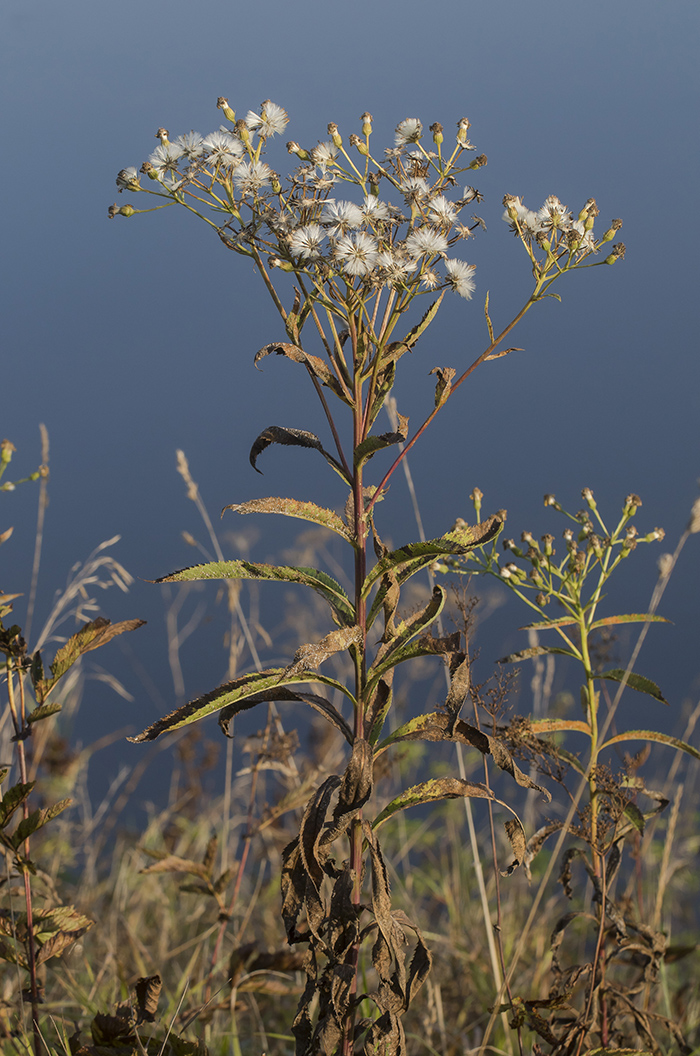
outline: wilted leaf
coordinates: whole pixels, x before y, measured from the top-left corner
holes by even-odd
[[[330,632],[320,642],[302,645],[295,653],[292,664],[285,669],[284,677],[294,676],[305,670],[316,669],[330,656],[354,646],[357,648],[361,646],[363,639],[362,629],[357,625],[353,627],[346,627]]]
[[[137,736],[126,738],[134,744],[155,739],[162,733],[186,726],[228,706],[237,705],[239,710],[244,710],[269,699],[275,699],[275,691],[285,680],[288,684],[311,683],[319,682],[340,690],[354,702],[354,699],[345,686],[333,679],[313,672],[307,672],[285,679],[284,669],[269,669],[262,672],[254,672],[241,676],[186,704],[153,724]]]
[[[165,853],[161,858],[161,852],[155,852],[144,848],[146,854],[153,855],[158,854],[158,861],[139,870],[140,874],[175,873],[183,873],[200,877],[204,879],[209,879],[210,872],[203,863],[196,862],[178,857],[172,854]]]
[[[514,351],[524,351],[524,349],[522,348],[511,347],[501,351],[495,352],[486,357],[485,362],[501,358]]]
[[[342,626],[353,626],[356,622],[353,606],[344,590],[333,578],[321,571],[309,567],[279,566],[243,561],[218,561],[188,567],[153,581],[157,583],[182,582],[227,579],[268,580],[292,582],[311,587],[328,602],[338,623]]]
[[[282,355],[294,362],[303,363],[312,375],[318,379],[324,385],[328,387],[345,403],[350,403],[346,392],[326,362],[318,357],[308,354],[298,345],[285,342],[273,342],[260,349],[255,355],[254,364],[258,370],[258,364],[261,359],[271,354]]]
[[[354,536],[347,525],[338,514],[333,511],[318,506],[314,503],[285,498],[263,498],[253,500],[240,504],[231,504],[224,507],[222,514],[227,510],[231,510],[240,514],[259,513],[267,513],[278,514],[310,521],[325,527],[339,535],[347,541],[352,543]]]
[[[348,485],[352,487],[352,482],[340,465],[323,447],[318,437],[314,434],[308,431],[271,425],[259,435],[254,442],[249,455],[249,460],[254,469],[260,473],[256,466],[257,459],[261,452],[272,444],[317,449]]]
[[[137,1023],[151,1023],[155,1021],[159,998],[162,988],[162,981],[160,976],[157,974],[150,977],[138,979],[135,985],[135,990],[137,1013]]]
[[[435,397],[435,407],[439,408],[445,403],[449,396],[451,391],[452,383],[456,374],[456,370],[450,367],[448,368],[435,367],[428,373],[437,375],[437,379]]]
[[[29,782],[27,783],[18,783],[10,787],[5,793],[0,801],[0,829],[4,828],[8,823],[16,810],[27,798],[37,782]]]
[[[568,656],[576,659],[580,659],[575,654],[569,650],[557,647],[543,646],[536,646],[519,651],[498,659],[496,662],[500,664],[521,662],[541,655],[556,654]]]
[[[444,589],[440,586],[435,586],[430,600],[423,610],[402,621],[394,628],[390,638],[381,645],[373,663],[368,672],[367,692],[371,693],[378,680],[384,672],[409,658],[444,653],[439,647],[440,639],[433,639],[428,635],[411,648],[410,641],[432,624],[444,607],[446,596]]]
[[[663,696],[658,686],[651,680],[634,672],[628,672],[623,669],[613,669],[596,676],[597,677],[617,682],[621,682],[626,679],[626,684],[628,687],[651,696],[655,699],[667,705],[669,703]]]

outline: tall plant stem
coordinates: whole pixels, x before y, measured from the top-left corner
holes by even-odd
[[[31,1014],[35,1056],[40,1056],[42,1043],[38,1019],[39,991],[37,976],[36,951],[33,927],[33,906],[30,873],[26,863],[22,869],[25,898],[27,937],[26,942],[27,962],[29,975]],[[16,666],[20,695],[20,708],[18,712],[14,689],[14,675],[8,662],[8,700],[15,733],[21,783],[27,784],[27,765],[24,741],[29,731],[25,718],[25,700],[20,659],[16,659]],[[28,797],[25,797],[22,807],[25,821],[29,816]],[[25,859],[29,860],[30,850],[28,836],[23,845]]]

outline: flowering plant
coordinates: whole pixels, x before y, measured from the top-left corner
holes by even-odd
[[[193,131],[171,141],[165,128],[157,132],[160,144],[140,170],[124,168],[117,177],[118,190],[155,195],[158,208],[180,205],[209,224],[227,249],[252,259],[284,324],[287,340],[265,344],[254,359],[280,354],[304,367],[324,408],[334,448],[330,452],[313,432],[274,424],[263,431],[251,445],[251,465],[272,443],[317,449],[344,483],[343,513],[288,497],[271,497],[226,506],[237,513],[277,513],[322,525],[344,540],[354,555],[354,587],[350,593],[322,570],[236,560],[209,562],[172,573],[157,582],[226,579],[293,581],[310,587],[327,603],[334,627],[319,641],[301,646],[287,667],[245,673],[154,723],[134,740],[147,741],[218,711],[225,733],[234,714],[264,701],[305,702],[322,714],[347,741],[351,755],[344,773],[327,778],[308,800],[298,835],[285,850],[282,878],[283,916],[289,942],[309,944],[305,962],[307,981],[293,1026],[298,1053],[341,1051],[349,1056],[362,1036],[366,1053],[401,1053],[406,1051],[401,1018],[428,973],[431,957],[417,925],[391,906],[387,871],[376,832],[403,808],[444,798],[479,797],[502,805],[514,859],[504,872],[509,875],[523,860],[526,838],[518,815],[485,784],[449,777],[413,784],[372,817],[375,760],[393,747],[412,740],[449,741],[473,747],[524,786],[549,795],[520,770],[504,743],[459,716],[469,690],[469,659],[459,633],[432,635],[429,630],[446,604],[446,590],[437,585],[423,610],[400,616],[401,591],[408,579],[437,562],[463,557],[497,538],[505,515],[497,512],[473,527],[460,522],[441,536],[390,549],[379,535],[374,510],[396,468],[449,398],[480,364],[506,356],[505,339],[523,316],[567,272],[618,260],[625,254],[622,242],[592,260],[614,237],[622,221],[614,221],[597,240],[593,231],[598,210],[592,198],[574,215],[552,195],[535,214],[516,197],[506,194],[504,218],[526,250],[535,285],[520,311],[497,333],[485,302],[487,341],[465,371],[435,366],[434,406],[409,440],[408,418],[397,413],[392,431],[372,432],[381,409],[389,403],[400,359],[414,348],[437,314],[447,290],[470,301],[475,289],[475,266],[458,255],[484,223],[478,216],[464,217],[466,208],[483,200],[479,190],[458,181],[487,163],[468,140],[469,120],[461,119],[449,147],[441,124],[431,124],[432,147],[424,146],[422,122],[411,117],[397,125],[394,145],[378,157],[371,146],[372,116],[361,115],[361,132],[344,139],[335,124],[328,125],[328,139],[311,148],[286,144],[298,165],[285,180],[262,157],[270,139],[286,130],[287,113],[269,100],[241,120],[222,97],[217,103],[228,123],[204,138]],[[442,657],[450,677],[445,702],[381,738],[391,706],[394,671],[399,664],[426,655]],[[342,651],[351,657],[355,679],[347,685],[317,670],[329,656]],[[358,993],[360,949],[370,939],[376,988]],[[366,483],[368,462],[390,446],[400,450],[379,483]],[[421,318],[395,336],[416,296],[434,295]],[[345,698],[349,719],[324,696],[308,686],[325,686]],[[329,392],[349,410],[349,430],[330,411]],[[356,1021],[361,1002],[374,1003],[378,1015]],[[415,933],[415,944],[409,964],[403,948],[406,929]],[[149,211],[115,203],[110,217]],[[321,356],[301,344],[308,331]],[[371,895],[364,894],[366,862],[371,876]],[[293,291],[282,280],[292,275]]]

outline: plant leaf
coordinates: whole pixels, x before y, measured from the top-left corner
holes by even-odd
[[[339,535],[350,543],[354,543],[353,535],[348,527],[339,515],[332,510],[320,507],[313,503],[286,498],[277,498],[272,497],[251,500],[241,504],[231,504],[224,507],[221,515],[227,510],[231,510],[240,514],[259,513],[279,514],[312,522],[327,528]]]
[[[438,558],[444,555],[463,555],[494,539],[502,528],[503,521],[498,515],[494,515],[476,526],[463,525],[453,529],[440,538],[409,544],[389,553],[377,562],[366,578],[362,590],[362,596],[366,597],[375,581],[389,571],[397,572],[400,580],[408,577],[401,577],[401,569],[409,569],[408,575],[412,575]]]
[[[271,354],[282,355],[294,362],[303,363],[311,374],[332,390],[343,402],[350,403],[343,388],[327,363],[318,357],[308,354],[300,346],[286,342],[273,342],[260,349],[254,357],[254,366],[259,369],[258,364],[261,359]]]
[[[410,641],[432,624],[443,609],[447,595],[441,586],[435,586],[430,600],[424,609],[403,621],[395,628],[390,640],[382,644],[368,673],[367,691],[370,695],[376,683],[384,672],[405,660],[413,657],[445,653],[438,643],[442,640],[429,637],[409,648]]]
[[[600,751],[613,744],[629,740],[637,740],[658,742],[684,752],[700,760],[700,751],[691,745],[675,737],[652,730],[631,730],[611,737],[600,746]]]
[[[114,624],[104,617],[99,617],[93,621],[87,623],[58,650],[50,669],[52,675],[48,678],[38,678],[34,683],[34,687],[37,703],[42,706],[58,681],[83,654],[102,646],[118,635],[138,628],[146,623],[138,619],[124,621]]]
[[[27,716],[27,723],[30,724],[40,721],[62,710],[62,705],[57,702],[51,702],[35,708]]]
[[[284,673],[285,677],[293,676],[305,670],[316,669],[330,656],[340,651],[348,649],[352,646],[360,647],[363,640],[362,630],[358,625],[351,627],[343,627],[329,633],[320,642],[302,645],[295,653],[292,664],[287,667]]]
[[[422,782],[405,790],[392,800],[373,821],[371,828],[375,831],[391,816],[401,810],[417,805],[442,799],[461,798],[480,798],[490,800],[506,808],[514,816],[506,824],[506,831],[515,855],[515,860],[503,875],[509,875],[523,861],[525,850],[525,841],[524,830],[515,812],[485,785],[456,778],[438,778]]]
[[[502,664],[519,662],[530,659],[540,655],[551,654],[558,654],[568,656],[576,659],[580,659],[575,654],[569,650],[557,647],[543,646],[536,646],[510,654],[497,660],[496,663]]]
[[[557,719],[542,718],[529,720],[529,726],[533,732],[547,732],[570,731],[582,732],[591,737],[591,729],[589,724],[583,720]]]
[[[355,449],[354,456],[354,463],[357,468],[368,460],[379,450],[398,443],[402,443],[407,439],[408,431],[408,417],[397,414],[399,427],[396,432],[388,432],[383,434],[367,436]]]
[[[234,560],[235,561],[213,562],[191,566],[155,580],[155,583],[181,582],[224,579],[269,580],[292,582],[311,587],[325,599],[331,607],[338,623],[342,626],[354,626],[356,622],[353,607],[347,595],[339,584],[324,572],[309,567],[281,566]]]
[[[275,686],[245,698],[245,704],[230,704],[222,710],[219,716],[219,725],[225,736],[230,737],[229,728],[231,719],[242,710],[247,710],[259,703],[266,703],[270,701],[286,701],[307,703],[332,723],[342,734],[351,746],[354,741],[353,731],[332,704],[325,698],[307,691],[293,691],[277,683]]]
[[[10,787],[5,793],[0,801],[0,829],[5,827],[18,807],[25,801],[37,782],[29,782],[27,783],[18,783]]]
[[[17,850],[25,840],[68,807],[72,801],[69,797],[47,808],[35,810],[21,820],[10,838],[13,847]]]
[[[418,339],[425,331],[435,317],[440,307],[444,294],[444,290],[438,299],[430,305],[419,322],[413,327],[402,341],[393,342],[384,349],[381,359],[382,367],[389,362],[395,363],[405,352],[411,352]]]
[[[607,617],[594,621],[591,625],[590,630],[605,626],[628,623],[649,622],[659,622],[672,623],[666,618],[653,614],[627,614]]]
[[[354,702],[354,699],[345,686],[333,679],[313,672],[306,672],[285,678],[285,669],[269,669],[262,672],[254,672],[239,677],[182,706],[153,724],[137,736],[127,738],[132,744],[153,740],[165,731],[172,731],[188,725],[224,708],[236,705],[238,710],[246,710],[263,701],[275,698],[275,692],[280,685],[319,682],[340,690]]]
[[[448,368],[435,367],[428,373],[437,375],[437,379],[435,395],[435,407],[440,408],[446,401],[449,397],[456,372],[455,368],[448,367]]]
[[[651,680],[634,672],[627,673],[625,669],[612,669],[596,676],[596,677],[617,682],[622,682],[627,675],[626,683],[628,687],[651,696],[662,703],[668,705],[669,703],[663,696],[658,686]]]
[[[434,712],[419,716],[407,722],[382,741],[375,750],[375,759],[393,744],[411,740],[439,741],[443,740],[467,744],[478,749],[484,756],[491,755],[495,764],[501,769],[510,774],[520,786],[539,791],[550,801],[551,797],[546,789],[538,785],[521,771],[500,739],[487,734],[463,720],[459,719],[453,723],[450,715],[443,712]]]
[[[314,434],[308,431],[272,425],[267,428],[257,437],[252,446],[249,456],[250,463],[257,473],[261,473],[256,464],[257,459],[261,452],[273,444],[317,449],[348,485],[352,488],[352,483],[338,462],[323,447],[318,437]]]

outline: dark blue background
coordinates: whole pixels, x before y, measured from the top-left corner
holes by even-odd
[[[473,180],[487,198],[478,210],[489,227],[468,246],[468,261],[477,265],[478,291],[470,305],[453,296],[404,369],[397,391],[399,407],[417,425],[433,405],[433,365],[464,367],[484,348],[483,297],[489,289],[495,324],[507,322],[531,290],[527,259],[501,220],[503,193],[519,194],[534,209],[552,192],[573,209],[595,195],[603,224],[622,216],[626,261],[568,277],[557,288],[564,302],[547,301],[531,312],[512,339],[527,350],[483,367],[447,406],[411,461],[428,536],[437,535],[470,511],[467,495],[475,485],[485,492],[485,512],[507,506],[510,534],[563,529],[541,500],[546,491],[578,510],[581,486],[590,486],[611,520],[628,491],[642,495],[639,528],[666,527],[667,541],[638,551],[623,572],[609,611],[644,611],[655,580],[658,555],[674,547],[697,493],[699,364],[697,334],[698,8],[692,1],[661,6],[651,0],[592,0],[583,7],[546,0],[445,1],[439,8],[410,0],[342,5],[315,0],[248,6],[211,0],[108,4],[9,0],[5,8],[3,233],[4,349],[2,360],[2,432],[17,444],[14,477],[39,462],[37,423],[45,421],[51,436],[50,502],[35,629],[70,567],[106,538],[122,534],[114,553],[138,579],[129,596],[105,594],[104,611],[114,619],[142,615],[150,625],[98,657],[136,697],[129,704],[92,682],[74,736],[86,741],[126,725],[139,729],[173,705],[160,589],[141,582],[198,560],[179,533],[205,534],[175,470],[174,449],[183,447],[214,519],[223,504],[285,493],[340,508],[346,495],[315,453],[273,448],[261,457],[262,478],[252,472],[246,457],[253,438],[272,422],[327,433],[301,369],[279,359],[253,370],[254,351],[284,333],[250,265],[232,254],[195,218],[171,210],[107,223],[117,170],[147,159],[157,126],[206,134],[220,125],[215,98],[224,94],[242,115],[269,96],[291,114],[287,137],[313,146],[333,119],[347,138],[366,108],[373,112],[376,145],[391,145],[395,123],[409,116],[442,121],[449,135],[463,114],[472,120],[471,139],[490,162]],[[644,719],[675,730],[683,702],[698,697],[699,550],[692,538],[660,608],[675,624],[653,629],[637,669],[660,682],[673,711],[644,707]],[[2,497],[0,529],[14,523],[15,535],[0,553],[4,590],[27,589],[33,542],[36,496],[20,490]],[[188,696],[210,689],[225,673],[218,616],[182,651]],[[528,643],[514,629],[529,617],[511,601],[480,632],[483,662]],[[254,559],[271,559],[290,538],[284,523],[228,515],[223,531],[255,530]],[[380,511],[385,532],[397,545],[417,536],[399,479]],[[284,594],[272,583],[263,590],[263,623],[275,625]],[[124,745],[103,755],[98,781],[142,749]],[[628,715],[637,726],[641,698],[634,697]]]

